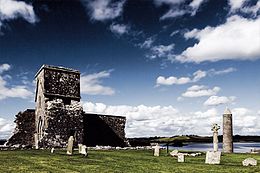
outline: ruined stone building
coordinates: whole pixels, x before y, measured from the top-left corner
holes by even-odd
[[[11,146],[17,145],[20,146],[34,146],[37,148],[41,147],[45,148],[50,147],[65,147],[69,136],[74,136],[75,140],[75,144],[84,144],[88,146],[104,145],[117,146],[126,146],[128,143],[125,137],[125,130],[124,132],[126,117],[118,116],[102,115],[85,113],[80,102],[81,97],[80,94],[80,73],[79,71],[67,68],[44,65],[36,74],[36,91],[35,98],[36,106],[35,110],[28,110],[19,113],[16,117],[16,128],[14,133],[8,141],[6,145]]]

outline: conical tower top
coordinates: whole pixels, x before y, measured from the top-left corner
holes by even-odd
[[[224,115],[228,115],[232,114],[229,108],[226,107],[225,112],[224,110]]]

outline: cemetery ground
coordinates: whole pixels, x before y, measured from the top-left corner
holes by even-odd
[[[53,153],[50,153],[50,150],[14,150],[12,151],[0,151],[0,172],[54,172],[62,173],[63,172],[96,172],[100,173],[105,172],[136,172],[134,173],[143,172],[185,172],[208,172],[230,173],[245,172],[251,172],[253,173],[260,172],[260,168],[259,164],[253,167],[242,167],[242,161],[248,157],[252,157],[259,161],[260,161],[260,155],[246,154],[223,154],[221,158],[221,165],[211,165],[205,164],[205,152],[202,156],[194,157],[185,157],[185,163],[178,163],[177,158],[167,155],[165,150],[160,151],[160,157],[153,157],[153,151],[149,150],[97,150],[99,151],[90,150],[88,157],[78,154],[76,150],[73,156],[66,155],[66,150],[57,150]]]

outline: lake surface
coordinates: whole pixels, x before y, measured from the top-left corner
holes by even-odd
[[[169,146],[169,149],[185,150],[194,151],[209,151],[213,150],[213,144],[211,143],[188,143],[188,144],[182,147],[177,147]],[[260,150],[260,142],[254,142],[250,143],[246,142],[235,142],[234,145],[234,152],[237,153],[243,153],[250,152],[250,150],[254,148],[255,149]],[[222,143],[219,143],[219,150],[222,151]]]

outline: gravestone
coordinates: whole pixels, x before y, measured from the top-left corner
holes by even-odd
[[[154,149],[154,156],[159,156],[160,148],[159,144],[157,144]]]
[[[79,155],[80,153],[81,155],[82,148],[82,144],[78,144]]]
[[[208,164],[220,164],[220,162],[221,152],[217,151],[218,152],[212,151],[208,151],[206,154],[206,159],[205,163]]]
[[[257,166],[257,160],[256,160],[253,158],[249,158],[245,159],[243,162],[242,160],[242,165],[245,166]]]
[[[68,141],[67,152],[68,155],[72,155],[73,151],[73,145],[74,137],[72,136],[70,136]]]
[[[82,145],[81,154],[83,154],[85,157],[88,156],[87,149],[86,145]]]
[[[184,154],[178,154],[178,162],[185,162],[185,158]]]
[[[54,153],[54,150],[56,149],[52,148],[51,149],[51,153]]]

